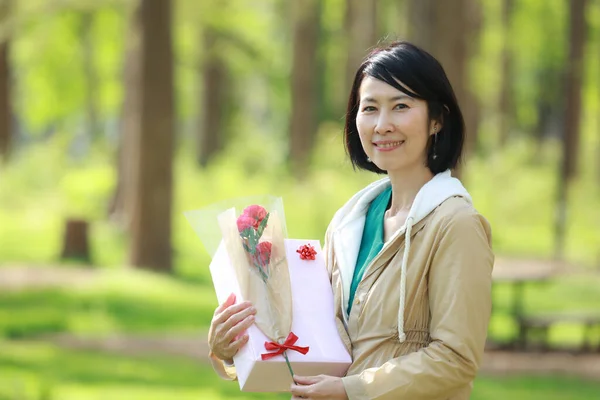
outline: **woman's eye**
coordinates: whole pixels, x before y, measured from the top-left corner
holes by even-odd
[[[405,109],[409,107],[405,104],[400,103],[402,104],[397,104],[395,107],[395,109]]]
[[[363,108],[363,112],[368,112],[375,111],[376,109],[375,107],[371,106],[367,106]]]

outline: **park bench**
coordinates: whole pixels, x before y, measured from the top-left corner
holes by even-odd
[[[594,351],[600,353],[600,311],[584,311],[578,310],[549,313],[526,314],[524,304],[526,287],[533,285],[541,285],[551,282],[562,273],[568,269],[565,265],[556,262],[524,260],[497,260],[493,271],[494,283],[503,283],[511,286],[511,298],[508,312],[517,326],[517,335],[512,342],[508,344],[510,349],[525,350],[531,348],[534,344],[539,346],[542,351],[549,351],[548,334],[551,327],[564,323],[582,326],[584,330],[584,340],[578,351],[587,352]],[[596,339],[594,343],[594,331],[596,331]]]
[[[545,351],[549,350],[548,339],[548,332],[551,327],[559,323],[565,323],[581,325],[584,329],[584,340],[579,350],[582,352],[589,352],[594,351],[600,353],[600,313],[591,311],[581,311],[579,312],[566,312],[546,314],[521,316],[517,318],[519,327],[518,347],[525,349],[529,348],[531,344],[531,340],[535,336],[541,346],[541,350]],[[597,333],[597,342],[593,343],[594,329]]]

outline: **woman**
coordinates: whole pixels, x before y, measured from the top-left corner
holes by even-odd
[[[370,185],[353,196],[335,215],[326,233],[324,251],[334,293],[339,331],[354,359],[345,377],[296,377],[291,389],[294,399],[468,399],[483,354],[491,308],[491,275],[494,257],[491,248],[490,224],[473,208],[468,192],[450,172],[460,160],[464,139],[464,122],[455,95],[442,67],[431,55],[409,43],[399,42],[372,52],[357,70],[348,105],[345,130],[346,147],[354,166],[389,176]],[[234,305],[231,297],[215,311],[209,338],[215,370],[225,372],[224,366],[247,339],[246,335],[234,339],[252,324],[254,311],[248,303]]]

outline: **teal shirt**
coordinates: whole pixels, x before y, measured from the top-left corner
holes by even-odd
[[[385,213],[391,198],[391,185],[377,196],[371,203],[367,212],[361,243],[350,289],[347,311],[349,315],[350,313],[356,290],[365,272],[367,267],[375,257],[381,250],[384,244],[384,227],[383,225]]]

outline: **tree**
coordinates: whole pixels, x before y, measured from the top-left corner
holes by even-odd
[[[130,263],[135,266],[164,271],[171,271],[171,229],[172,165],[174,133],[173,66],[171,27],[171,2],[167,0],[141,0],[135,14],[134,27],[139,30],[139,62],[136,69],[137,77],[127,90],[135,90],[131,117],[133,121],[132,131],[127,133],[132,135],[131,161],[133,193],[131,228]]]
[[[218,44],[219,34],[213,27],[207,26],[202,33],[202,39],[205,54],[201,74],[201,80],[202,84],[200,108],[202,112],[199,113],[202,117],[198,125],[198,163],[204,167],[214,155],[223,145],[225,132],[224,127],[225,110],[227,99],[227,67],[220,53]]]
[[[9,37],[8,22],[10,16],[11,0],[0,0],[0,25],[3,29],[0,35],[0,158],[6,161],[9,156],[11,144],[12,128],[11,120],[12,116],[10,81],[9,42],[10,43]]]
[[[124,98],[121,113],[119,141],[117,159],[118,168],[117,173],[117,185],[109,209],[110,218],[118,223],[126,230],[130,230],[133,209],[134,191],[134,180],[131,156],[134,150],[134,132],[139,131],[139,104],[141,97],[139,93],[139,76],[141,57],[141,33],[137,23],[135,14],[137,8],[130,18],[130,22],[126,38],[125,59],[122,77],[124,92]]]
[[[408,7],[409,37],[414,44],[430,52],[433,52],[434,41],[433,39],[436,33],[435,24],[435,10],[433,0],[410,0]]]
[[[502,148],[506,145],[511,127],[512,117],[512,108],[511,110],[512,98],[513,64],[511,54],[510,42],[511,22],[511,17],[514,4],[514,0],[503,0],[502,7],[503,45],[501,59],[501,77],[499,107],[499,114],[500,118],[499,125],[499,143]]]
[[[478,34],[480,29],[481,11],[475,0],[449,0],[441,2],[430,0],[412,0],[409,5],[410,35],[412,41],[429,52],[440,61],[454,89],[464,115],[466,130],[465,153],[467,155],[474,150],[477,142],[477,135],[479,115],[479,103],[470,88],[470,61],[478,46]]]
[[[562,259],[564,253],[567,218],[566,212],[567,208],[570,183],[577,173],[577,156],[578,152],[581,109],[581,95],[584,59],[584,48],[586,36],[586,27],[585,14],[586,0],[570,0],[569,23],[569,43],[566,77],[564,84],[566,103],[565,118],[563,130],[562,162],[559,174],[558,195],[555,231],[556,235],[556,258]]]
[[[479,130],[481,115],[481,106],[480,101],[472,87],[472,80],[470,79],[473,74],[472,61],[479,53],[480,41],[482,27],[483,13],[481,5],[477,0],[466,0],[465,10],[464,14],[465,18],[465,31],[463,34],[463,39],[466,43],[463,77],[464,80],[462,89],[463,95],[463,103],[464,107],[463,111],[465,119],[466,133],[465,151],[467,156],[476,152],[479,144]]]
[[[377,26],[378,28],[377,17],[378,0],[347,0],[346,5],[345,26],[347,46],[346,81],[347,85],[346,95],[349,95],[354,76],[358,67],[369,51],[377,43],[378,37]]]
[[[317,125],[315,108],[318,103],[317,98],[316,82],[317,48],[318,41],[320,0],[298,0],[293,3],[294,26],[293,31],[293,54],[291,84],[292,108],[291,106],[289,151],[292,170],[297,177],[301,177],[307,169],[307,165],[314,142]]]
[[[96,101],[98,94],[97,84],[98,78],[94,66],[95,45],[93,35],[94,11],[86,10],[81,11],[80,30],[80,34],[82,39],[83,67],[86,85],[86,108],[88,131],[89,139],[95,139],[98,134],[98,115]]]

